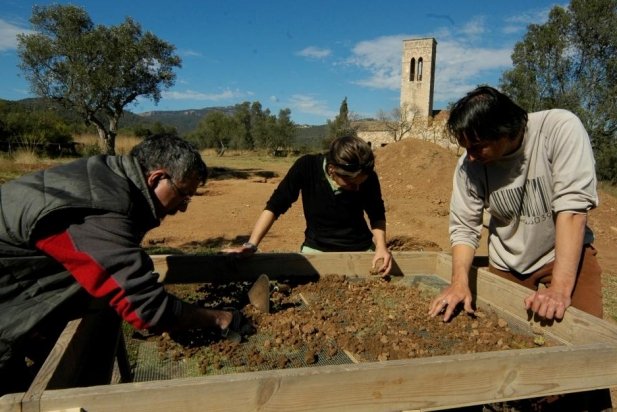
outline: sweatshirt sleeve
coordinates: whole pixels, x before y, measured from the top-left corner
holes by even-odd
[[[146,329],[155,327],[162,328],[174,321],[181,314],[181,304],[179,300],[165,291],[163,285],[159,283],[152,261],[139,245],[141,239],[131,220],[121,215],[108,213],[108,214],[86,216],[83,222],[69,226],[68,230],[39,238],[36,242],[36,247],[62,264],[74,277],[81,286],[92,296],[105,299],[118,314],[135,328]]]
[[[475,249],[478,248],[481,235],[483,210],[484,210],[484,202],[482,196],[483,189],[477,179],[473,179],[474,174],[465,170],[469,165],[465,160],[465,155],[459,159],[453,178],[453,187],[450,205],[449,228],[450,242],[452,246],[463,244],[467,245]]]
[[[555,213],[563,211],[587,211],[598,206],[598,199],[596,188],[595,162],[589,137],[581,121],[572,113],[565,110],[552,110],[549,115],[557,117],[556,121],[546,122],[552,127],[545,132],[548,158],[551,167],[553,183],[553,199],[552,206]]]

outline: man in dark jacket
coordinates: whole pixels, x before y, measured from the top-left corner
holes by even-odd
[[[159,135],[149,137],[133,148],[129,156],[94,156],[26,175],[0,186],[0,394],[26,390],[28,383],[18,376],[24,376],[26,352],[40,331],[61,328],[69,319],[79,317],[93,300],[105,302],[126,321],[136,328],[162,331],[195,328],[217,328],[224,330],[230,326],[233,316],[231,312],[205,309],[188,304],[167,293],[159,282],[152,261],[140,246],[144,234],[159,225],[165,216],[185,211],[198,186],[203,185],[207,177],[207,168],[200,155],[189,143],[175,136]]]

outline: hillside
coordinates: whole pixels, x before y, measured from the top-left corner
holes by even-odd
[[[180,136],[185,136],[190,132],[196,129],[201,119],[212,111],[219,111],[232,116],[235,110],[235,106],[214,106],[198,109],[192,109],[168,111],[152,111],[140,113],[135,113],[129,110],[125,110],[119,122],[119,129],[129,129],[137,126],[150,127],[156,124],[175,128]],[[4,104],[10,110],[24,109],[28,111],[51,111],[66,122],[74,131],[83,131],[86,127],[83,119],[74,112],[46,99],[36,98],[29,98],[16,101],[0,99],[0,104]],[[321,143],[326,133],[326,125],[298,125],[296,139],[296,146],[300,147],[321,148]],[[95,129],[91,126],[93,134]]]
[[[139,124],[144,122],[153,123],[160,123],[166,126],[174,126],[180,135],[184,135],[197,128],[199,121],[211,111],[220,111],[231,116],[235,110],[233,106],[226,106],[224,107],[212,107],[197,109],[191,109],[172,111],[154,111],[139,113],[134,113],[128,112],[127,118],[124,120],[123,127],[129,127],[134,124]]]

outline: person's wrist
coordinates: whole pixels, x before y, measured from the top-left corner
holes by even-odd
[[[244,248],[249,249],[253,251],[256,251],[258,246],[251,242],[246,242],[241,246]]]

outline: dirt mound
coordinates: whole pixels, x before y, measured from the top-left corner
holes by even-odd
[[[380,149],[376,152],[376,166],[384,192],[384,197],[390,197],[411,196],[449,201],[452,184],[452,177],[457,159],[456,154],[449,150],[433,143],[417,139],[405,139]]]
[[[376,169],[380,179],[388,220],[388,229],[390,236],[410,236],[422,242],[429,242],[433,245],[438,245],[437,249],[449,250],[449,243],[447,237],[447,220],[454,168],[458,158],[455,153],[431,142],[410,138],[386,146],[376,151]]]

